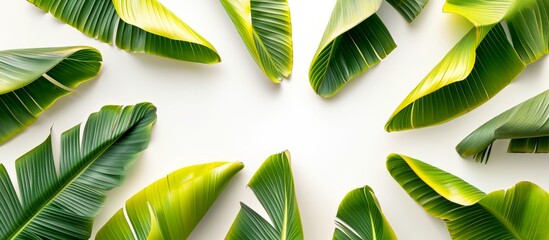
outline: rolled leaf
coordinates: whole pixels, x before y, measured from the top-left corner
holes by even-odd
[[[333,238],[335,240],[356,240],[373,239],[396,240],[397,238],[382,212],[381,208],[373,191],[368,185],[364,187],[355,189],[347,194],[339,206],[337,215],[336,226]]]
[[[220,58],[215,49],[211,44],[187,25],[157,0],[81,0],[77,1],[71,0],[27,0],[41,9],[51,14],[62,21],[74,27],[89,36],[110,44],[114,43],[120,48],[133,53],[146,53],[179,60],[211,64],[219,62]]]
[[[23,49],[0,51],[0,144],[5,142],[36,121],[38,116],[47,109],[59,98],[74,91],[78,85],[89,80],[97,75],[100,71],[102,58],[100,52],[90,47],[60,47],[54,48]]]
[[[310,66],[309,75],[310,82],[312,87],[317,94],[324,97],[329,97],[335,94],[350,80],[378,63],[390,53],[396,46],[390,34],[384,24],[375,13],[379,8],[381,4],[381,0],[338,0],[335,6],[321,41]]]
[[[534,3],[518,9],[515,13],[510,15],[506,19],[514,46],[523,61],[528,64],[533,63],[549,53],[549,0],[538,0]]]
[[[298,207],[292,173],[290,165],[290,153],[287,151],[270,156],[253,176],[248,185],[252,190],[268,214],[270,221],[265,219],[245,204],[241,202],[241,208],[226,237],[227,240],[254,240],[258,239],[267,240],[278,240],[282,239],[303,240],[303,232]]]
[[[408,96],[395,111],[385,126],[387,131],[397,131],[425,127],[443,123],[466,113],[483,104],[514,80],[527,65],[547,54],[549,43],[549,18],[547,14],[549,7],[547,0],[508,0],[486,1],[448,0],[444,7],[444,11],[459,14],[470,20],[475,26],[445,57],[423,80]],[[508,23],[513,41],[513,45],[509,42],[500,24],[504,19]]]
[[[323,97],[330,97],[337,93],[347,82],[377,64],[389,54],[396,46],[389,32],[379,17],[375,14],[381,5],[381,0],[338,0],[335,6],[321,41],[313,59],[309,71],[309,79],[312,87],[317,94]],[[393,0],[389,1],[408,21],[412,21],[422,10],[428,0]]]
[[[457,14],[465,17],[477,27],[492,25],[500,22],[504,20],[507,22],[513,42],[515,48],[524,62],[528,64],[535,62],[549,52],[549,1],[545,0],[499,0],[493,1],[483,0],[479,1],[459,0],[448,0],[444,6],[443,11]]]
[[[406,98],[395,111],[384,128],[390,132],[425,127],[446,122],[470,111],[487,101],[515,79],[525,66],[507,39],[503,27],[499,25],[471,29],[461,40]]]
[[[290,12],[287,0],[220,0],[223,6],[236,27],[248,50],[257,64],[270,80],[278,84],[283,78],[287,78],[291,75],[293,65],[292,32]]]
[[[141,103],[134,106],[105,106],[98,112],[91,114],[86,123],[82,138],[80,134],[80,124],[61,134],[60,164],[58,173],[55,168],[51,137],[35,148],[21,157],[15,162],[20,196],[15,193],[14,187],[4,166],[0,163],[0,223],[0,239],[86,239],[90,238],[93,221],[104,200],[106,192],[121,184],[127,169],[142,151],[147,148],[150,139],[152,125],[156,119],[156,109],[151,103]]]
[[[491,147],[493,143],[496,139],[511,139],[508,150],[510,152],[533,153],[545,153],[549,152],[549,127],[547,120],[549,117],[549,90],[538,95],[506,111],[487,122],[475,130],[459,143],[456,148],[457,152],[463,157],[473,156],[476,161],[481,162],[487,162],[489,158]]]
[[[537,240],[547,239],[548,233],[549,216],[549,194],[535,184],[528,182],[520,182],[507,191],[501,190],[486,194],[451,174],[423,162],[401,155],[392,154],[388,157],[387,166],[390,173],[409,195],[431,215],[444,220],[451,235],[452,239],[528,239]]]
[[[155,182],[139,192],[127,201],[124,208],[120,209],[98,232],[96,239],[187,239],[193,230],[228,184],[234,175],[243,168],[244,164],[237,162],[214,162],[212,163],[192,166],[180,169]],[[135,238],[131,229],[135,231]]]

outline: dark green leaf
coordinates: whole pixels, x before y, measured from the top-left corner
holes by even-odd
[[[89,47],[61,47],[59,48],[21,49],[14,50],[0,51],[0,145],[23,130],[37,120],[38,116],[47,109],[59,98],[74,91],[73,88],[97,75],[101,67],[102,56],[96,49]]]
[[[80,137],[80,124],[61,134],[61,151],[59,174],[55,169],[51,142],[51,138],[24,155],[16,161],[17,176],[21,201],[19,201],[4,166],[0,165],[0,208],[0,239],[86,239],[90,237],[93,220],[105,197],[106,192],[121,184],[127,168],[148,145],[150,139],[152,125],[156,118],[156,109],[151,103],[143,103],[133,106],[106,106],[88,118],[82,137]]]

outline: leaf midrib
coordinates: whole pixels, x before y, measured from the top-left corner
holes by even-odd
[[[82,170],[75,173],[65,185],[57,191],[43,204],[39,207],[35,213],[28,218],[22,226],[18,228],[16,232],[8,237],[7,239],[14,240],[28,225],[32,223],[35,218],[48,206],[67,188],[87,170],[97,159],[100,156],[120,139],[129,131],[135,127],[135,124],[129,128],[122,134],[118,137],[114,139],[111,143],[104,147],[102,151],[99,152],[91,158],[89,162],[81,168]],[[120,114],[116,121],[117,123],[121,116]],[[56,174],[58,179],[60,177]]]
[[[288,201],[287,196],[284,201],[284,213],[283,224],[281,240],[286,240],[287,238],[287,233],[288,215]]]

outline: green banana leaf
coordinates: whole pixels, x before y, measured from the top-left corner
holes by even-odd
[[[76,47],[43,48],[31,49],[23,49],[0,51],[0,127],[0,144],[5,142],[36,121],[38,116],[47,109],[59,98],[74,91],[73,88],[97,75],[100,71],[102,58],[100,52],[93,48],[76,46]]]
[[[549,52],[549,0],[480,0],[476,1],[466,0],[448,0],[444,6],[443,11],[460,15],[466,18],[473,23],[476,27],[493,25],[504,20],[507,22],[515,49],[526,64],[532,63],[538,60]]]
[[[337,214],[336,227],[333,238],[335,240],[358,240],[371,239],[396,240],[397,238],[382,212],[378,201],[373,191],[368,185],[364,187],[355,189],[347,194],[339,206]]]
[[[387,2],[393,6],[407,21],[411,23],[419,14],[428,2],[428,0],[387,0]]]
[[[180,169],[155,182],[142,190],[127,201],[124,208],[119,210],[98,232],[96,239],[187,239],[193,230],[227,185],[234,175],[244,167],[243,163],[235,162],[213,162],[213,163],[191,166]]]
[[[303,232],[298,207],[292,173],[290,165],[290,153],[287,151],[281,153],[270,156],[262,165],[252,178],[248,185],[252,190],[268,214],[270,221],[265,219],[245,204],[241,202],[241,209],[238,214],[226,237],[227,240],[278,240],[282,239],[303,240]]]
[[[508,150],[509,152],[520,153],[549,153],[549,127],[547,123],[549,116],[549,90],[548,90],[502,113],[484,124],[470,134],[457,145],[456,150],[463,157],[473,156],[477,162],[487,162],[489,158],[490,153],[493,142],[497,139],[511,139]]]
[[[390,132],[425,127],[447,122],[472,110],[486,102],[516,78],[528,64],[534,62],[546,54],[549,48],[549,5],[548,0],[482,0],[475,1],[467,0],[448,0],[444,7],[444,11],[459,14],[470,20],[475,26],[454,47],[442,60],[399,105],[386,124],[385,129]],[[507,22],[514,44],[510,43],[500,23],[503,19]]]
[[[396,46],[389,32],[379,17],[375,14],[381,5],[382,0],[338,0],[335,6],[321,41],[310,66],[309,73],[310,84],[315,92],[322,97],[330,97],[334,95],[350,80],[377,64],[389,54]],[[409,22],[420,13],[427,0],[396,0],[390,2]]]
[[[510,189],[496,191],[486,194],[459,178],[449,173],[415,159],[401,155],[393,154],[388,157],[387,166],[390,173],[409,195],[430,214],[435,217],[444,220],[451,235],[452,239],[515,239],[544,240],[549,236],[549,194],[539,186],[529,182],[520,182]]]
[[[0,164],[0,234],[0,239],[86,239],[90,238],[93,220],[105,197],[105,193],[120,184],[128,167],[148,145],[150,139],[152,125],[156,119],[156,109],[151,103],[141,103],[134,106],[105,106],[98,112],[91,114],[86,123],[82,138],[80,134],[80,124],[61,134],[60,164],[57,172],[55,166],[51,138],[50,136],[41,144],[15,161],[20,197],[16,192],[4,165]]]
[[[290,12],[287,0],[221,0],[222,4],[238,31],[248,50],[257,64],[270,80],[276,83],[280,83],[283,78],[288,78],[292,71],[293,62],[292,35]]]
[[[71,0],[27,0],[41,9],[51,14],[60,20],[76,28],[88,36],[110,44],[115,43],[117,47],[133,53],[146,53],[179,60],[211,64],[221,62],[220,58],[215,49],[210,43],[187,25],[157,0],[81,0],[77,1]]]

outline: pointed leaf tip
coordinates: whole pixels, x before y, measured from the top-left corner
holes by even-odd
[[[244,166],[241,162],[213,162],[207,164],[203,164],[186,167],[173,172],[145,188],[136,194],[127,201],[124,208],[120,209],[98,232],[97,239],[128,239],[127,236],[133,236],[133,228],[138,239],[186,239],[191,233],[231,180]]]
[[[348,193],[341,202],[338,208],[336,223],[336,228],[333,235],[333,240],[344,240],[351,239],[355,240],[366,239],[374,239],[395,240],[397,239],[395,234],[382,212],[378,201],[372,189],[368,186],[363,186],[365,187],[355,189]]]
[[[245,204],[241,202],[241,209],[238,214],[226,237],[227,240],[258,239],[288,239],[303,240],[303,232],[298,207],[293,179],[288,150],[284,152],[270,156],[261,166],[254,175],[248,184],[267,213],[269,217],[270,221],[265,219]]]
[[[187,25],[157,0],[80,0],[77,5],[71,0],[27,0],[44,11],[51,13],[55,17],[76,28],[88,36],[110,44],[114,43],[117,47],[133,53],[146,53],[179,60],[210,64],[220,62],[220,58],[215,48],[205,39]]]

